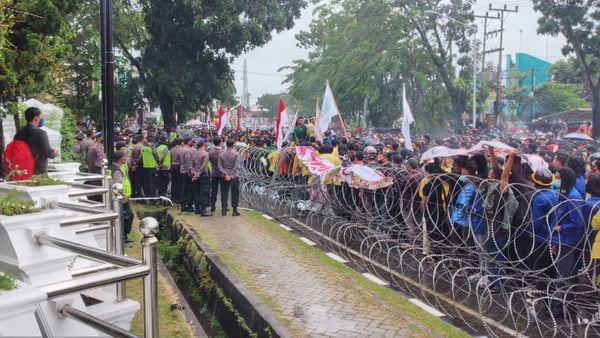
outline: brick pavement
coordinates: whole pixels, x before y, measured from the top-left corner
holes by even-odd
[[[375,290],[381,286],[365,287],[358,282],[363,276],[340,265],[332,259],[313,250],[306,244],[287,235],[277,224],[262,218],[259,213],[242,211],[242,216],[236,217],[216,215],[210,218],[192,217],[185,220],[223,261],[231,267],[249,290],[272,312],[274,318],[295,337],[439,337],[449,335],[455,336],[457,331],[441,320],[430,315],[421,313],[427,319],[423,323],[408,313],[422,312],[397,294],[384,298]],[[445,329],[454,329],[451,334]]]

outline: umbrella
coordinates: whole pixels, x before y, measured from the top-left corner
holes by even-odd
[[[578,140],[593,141],[593,138],[585,134],[581,133],[577,133],[573,132],[575,133],[569,133],[563,136],[563,139],[573,139]]]
[[[533,172],[534,172],[541,168],[548,169],[549,165],[548,164],[541,156],[534,154],[521,154],[522,159],[521,163],[526,163],[529,165]]]
[[[438,157],[448,157],[455,156],[457,153],[456,149],[451,149],[445,146],[436,146],[429,149],[422,154],[421,159],[424,160],[430,159]]]

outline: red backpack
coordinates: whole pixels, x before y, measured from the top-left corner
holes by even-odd
[[[14,140],[7,145],[4,156],[4,170],[7,180],[14,181],[27,180],[35,173],[35,162],[37,155],[35,159],[33,156],[29,146],[26,142],[19,140]]]

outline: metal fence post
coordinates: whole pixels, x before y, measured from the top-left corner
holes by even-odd
[[[140,221],[140,232],[144,235],[141,242],[142,250],[142,260],[150,269],[150,274],[143,278],[144,317],[144,326],[145,330],[144,335],[147,338],[159,338],[158,319],[158,303],[157,280],[157,258],[156,245],[158,241],[154,235],[159,231],[159,225],[156,219],[151,217],[146,217]]]
[[[123,187],[121,183],[116,183],[112,185],[111,191],[113,196],[112,200],[113,204],[113,211],[119,216],[111,222],[115,235],[115,249],[117,254],[124,255],[124,242],[123,219],[123,208],[122,204],[123,196]],[[121,282],[116,284],[117,301],[120,302],[124,301],[126,298],[126,291],[125,282]]]

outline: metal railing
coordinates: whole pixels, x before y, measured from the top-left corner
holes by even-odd
[[[43,231],[38,232],[33,235],[35,243],[65,249],[91,260],[104,263],[96,266],[87,268],[72,274],[74,279],[43,286],[39,288],[50,299],[82,291],[116,283],[116,302],[126,301],[125,281],[143,277],[144,337],[159,337],[158,322],[157,261],[156,245],[158,241],[155,236],[159,228],[158,222],[153,217],[146,217],[140,221],[142,256],[141,260],[124,256],[124,238],[122,218],[122,210],[123,188],[121,184],[113,184],[110,190],[111,177],[106,174],[106,167],[104,165],[102,175],[92,174],[84,174],[74,180],[79,181],[102,180],[104,187],[74,183],[72,186],[86,188],[86,190],[69,193],[69,197],[103,194],[104,209],[98,209],[96,205],[88,206],[64,202],[51,202],[50,207],[56,209],[64,209],[82,212],[86,215],[60,221],[60,226],[70,226],[91,223],[107,223],[76,230],[77,234],[92,231],[106,231],[107,239],[107,251],[75,242],[52,236]],[[70,317],[112,336],[119,337],[135,337],[134,334],[85,312],[76,309],[68,305],[56,309],[62,317]],[[41,317],[37,312],[35,317]]]

